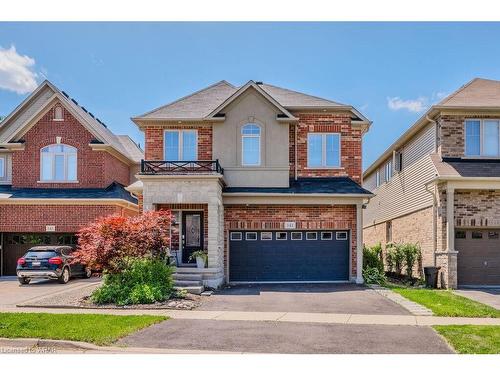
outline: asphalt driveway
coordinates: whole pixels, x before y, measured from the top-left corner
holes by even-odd
[[[19,285],[16,277],[0,277],[0,307],[13,307],[18,304],[36,300],[40,298],[46,297],[60,293],[64,293],[70,290],[87,286],[91,283],[94,283],[99,280],[94,278],[88,279],[71,279],[68,284],[60,284],[56,281],[50,280],[42,280],[32,281],[27,285]]]
[[[121,339],[117,345],[157,348],[192,350],[205,350],[256,353],[312,353],[316,354],[393,353],[403,354],[416,353],[422,354],[433,353],[453,353],[448,344],[429,327],[403,326],[347,325],[307,323],[238,321],[180,320],[167,321],[147,328]]]
[[[490,306],[496,309],[500,310],[500,288],[484,288],[476,289],[469,288],[465,289],[461,289],[454,291],[455,293],[465,297],[476,301]]]
[[[366,287],[353,284],[256,284],[254,285],[240,285],[228,287],[216,292],[204,300],[199,310],[228,311],[289,312],[332,313],[363,314],[406,315],[411,315],[406,309]]]

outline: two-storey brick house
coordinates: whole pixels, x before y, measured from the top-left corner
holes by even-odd
[[[423,266],[441,266],[441,286],[454,288],[458,285],[491,286],[500,285],[500,81],[474,79],[431,108],[370,166],[364,173],[364,187],[374,192],[376,196],[370,200],[364,215],[364,237],[366,244],[394,242],[418,242],[423,250]]]
[[[101,121],[49,82],[45,81],[10,114],[0,124],[0,269],[2,275],[15,275],[16,261],[30,246],[48,244],[75,244],[75,233],[83,226],[99,217],[111,214],[136,215],[139,211],[137,200],[124,188],[134,182],[143,154],[141,149],[127,136],[114,135]]]
[[[177,274],[184,274],[186,281],[191,274],[194,280],[201,280],[205,286],[216,287],[226,282],[296,282],[349,281],[362,282],[361,266],[362,258],[362,206],[372,194],[360,186],[362,177],[362,136],[369,128],[370,122],[352,106],[253,81],[238,88],[222,80],[202,90],[132,119],[145,134],[145,157],[137,182],[127,188],[139,198],[144,210],[170,209],[176,217],[172,230],[172,250],[177,253]],[[208,267],[202,270],[193,269],[189,258],[192,252],[200,249],[208,252]]]

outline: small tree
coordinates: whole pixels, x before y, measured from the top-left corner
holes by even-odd
[[[78,232],[78,248],[76,252],[74,261],[82,263],[97,271],[105,271],[110,274],[119,272],[125,268],[129,259],[142,257],[157,258],[163,255],[170,242],[169,231],[171,216],[168,211],[150,211],[137,216],[128,217],[115,215],[100,218]]]
[[[413,276],[413,270],[415,263],[418,259],[420,256],[421,252],[420,248],[417,244],[413,244],[409,243],[407,244],[401,245],[402,249],[402,252],[404,255],[407,276],[411,279]]]

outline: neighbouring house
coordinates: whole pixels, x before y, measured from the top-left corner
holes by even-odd
[[[10,114],[0,124],[0,269],[2,275],[15,275],[16,262],[30,246],[58,244],[76,245],[75,233],[83,226],[99,217],[111,214],[134,215],[139,212],[137,199],[124,188],[134,182],[143,156],[142,150],[127,136],[113,134],[103,122],[49,82],[45,81]]]
[[[423,249],[423,266],[441,266],[441,286],[453,288],[468,285],[500,285],[500,81],[477,78],[468,83],[430,109],[372,164],[364,173],[364,187],[377,195],[370,200],[364,215],[364,240],[367,245],[392,242],[418,242]]]
[[[143,210],[171,210],[174,216],[171,250],[177,255],[177,270],[178,284],[217,287],[224,283],[277,282],[310,282],[343,281],[362,282],[362,206],[373,195],[362,187],[362,136],[369,128],[371,122],[351,106],[259,82],[250,81],[239,88],[222,81],[197,92],[132,119],[145,134],[145,159],[137,176],[138,181],[127,188],[138,197]],[[198,250],[205,250],[208,254],[208,268],[195,269],[189,255]]]

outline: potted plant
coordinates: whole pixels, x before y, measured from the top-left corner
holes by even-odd
[[[199,250],[192,253],[189,258],[190,261],[195,259],[196,260],[197,268],[205,268],[208,258],[208,256],[206,252],[202,250]]]

